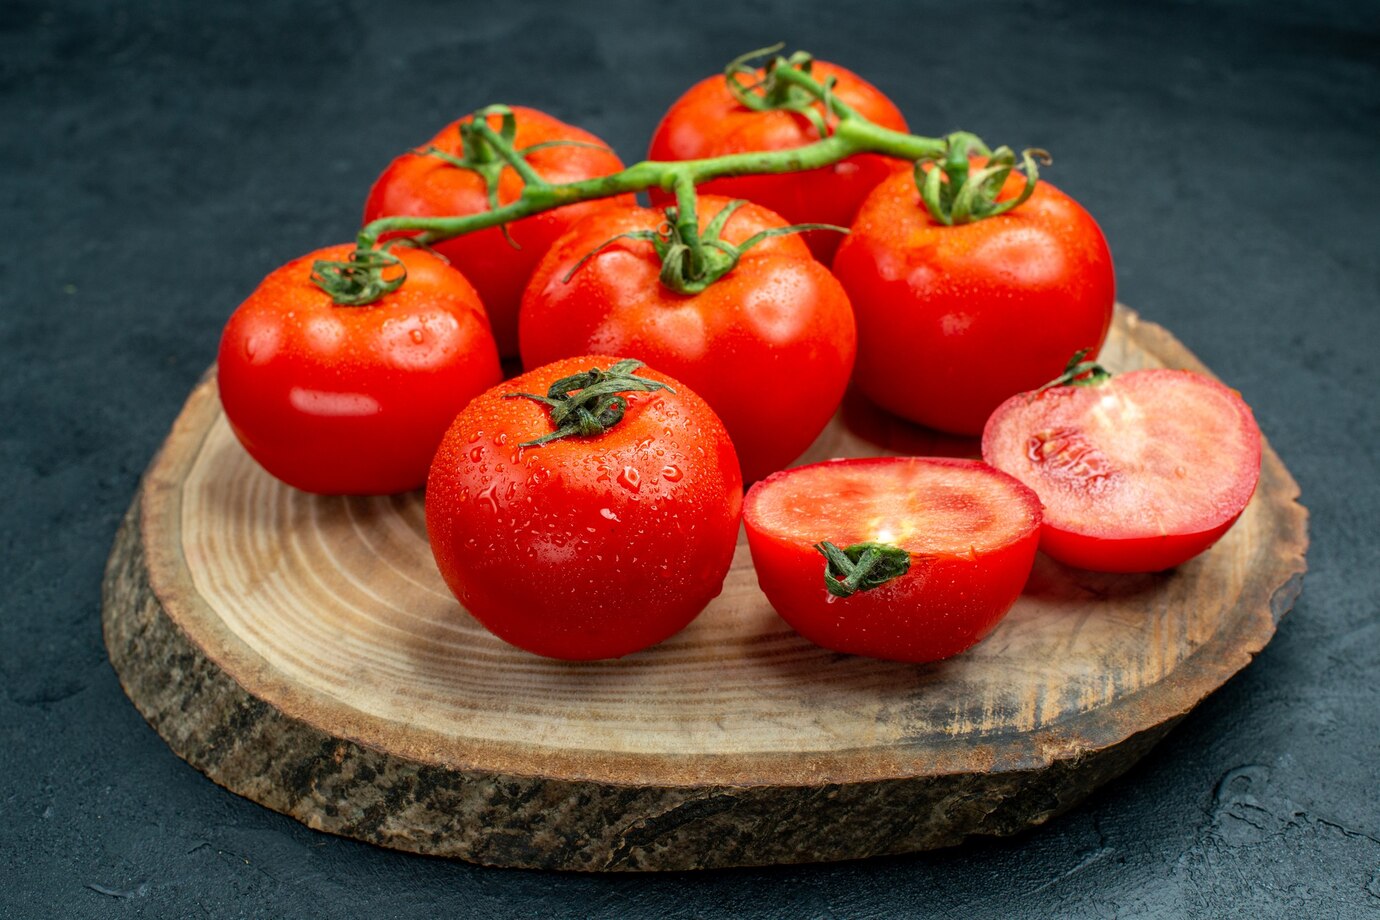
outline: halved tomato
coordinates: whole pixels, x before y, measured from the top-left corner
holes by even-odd
[[[801,636],[831,650],[914,663],[945,658],[969,648],[989,633],[1012,606],[1028,578],[1039,539],[1041,508],[1037,496],[1018,481],[980,461],[930,458],[871,458],[830,461],[778,472],[755,484],[745,498],[744,519],[760,586],[776,610]]]
[[[1035,489],[1045,508],[1041,549],[1056,560],[1081,568],[1112,572],[1154,572],[1180,565],[1213,545],[1241,515],[1254,491],[1261,467],[1262,439],[1252,412],[1237,392],[1205,376],[1184,370],[1152,369],[1118,374],[1099,384],[1055,387],[1011,397],[990,416],[983,435],[983,459]]]

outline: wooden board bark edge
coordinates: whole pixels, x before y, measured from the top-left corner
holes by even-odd
[[[270,705],[237,680],[181,629],[167,608],[188,601],[176,587],[153,580],[145,532],[148,512],[166,513],[169,465],[177,436],[195,436],[194,394],[167,445],[154,462],[115,541],[104,583],[103,623],[112,662],[128,695],[175,752],[224,787],[320,829],[397,848],[497,865],[590,870],[668,870],[854,858],[955,844],[971,834],[1011,834],[1069,808],[1099,784],[1125,771],[1197,703],[1247,664],[1266,644],[1298,593],[1305,564],[1306,512],[1296,501],[1299,488],[1268,446],[1262,483],[1279,512],[1269,583],[1257,580],[1241,599],[1244,612],[1177,668],[1173,678],[1110,705],[1008,742],[1003,757],[964,743],[932,762],[898,771],[898,764],[838,757],[792,782],[753,782],[750,775],[715,782],[712,762],[685,763],[679,776],[640,775],[638,757],[625,758],[623,775],[592,773],[581,759],[530,751],[447,751],[432,738],[404,750],[324,730],[311,717],[316,700],[295,711]],[[1207,370],[1166,331],[1130,316],[1139,343],[1175,365]],[[766,757],[760,775],[772,775]]]

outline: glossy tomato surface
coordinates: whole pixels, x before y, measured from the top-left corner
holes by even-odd
[[[1119,374],[1096,386],[1065,386],[1012,397],[993,414],[983,435],[983,458],[1016,477],[1036,491],[1046,507],[1041,548],[1052,557],[1073,566],[1108,572],[1153,572],[1177,566],[1212,546],[1236,521],[1253,495],[1260,469],[1263,442],[1251,410],[1236,392],[1205,376],[1182,370],[1154,369]]]
[[[661,264],[650,241],[618,240],[576,268],[590,253],[620,233],[658,228],[666,219],[660,210],[615,206],[584,219],[556,243],[536,271],[523,300],[520,325],[523,365],[535,367],[560,357],[582,352],[632,356],[685,382],[714,408],[733,438],[748,483],[782,468],[805,450],[832,416],[847,386],[856,350],[852,310],[841,286],[794,235],[769,238],[747,251],[735,268],[698,296],[677,294],[660,283]],[[747,203],[730,216],[722,238],[736,245],[761,230],[785,225],[776,214]],[[697,213],[702,228],[729,202],[726,198],[702,196]]]
[[[517,249],[505,238],[499,228],[486,229],[437,243],[433,247],[474,283],[487,310],[501,355],[517,355],[517,313],[521,294],[533,270],[549,246],[577,220],[612,201],[633,202],[632,195],[616,198],[571,204],[514,222],[508,228]],[[374,184],[365,205],[364,222],[387,216],[461,216],[489,211],[485,180],[478,174],[435,157],[408,152],[396,158]],[[516,118],[515,147],[520,149],[554,141],[575,141],[587,146],[548,146],[525,155],[538,174],[551,183],[573,182],[617,172],[624,166],[619,158],[597,136],[530,108],[512,107]],[[473,120],[470,116],[444,127],[429,143],[455,157],[463,155],[459,125]],[[506,205],[520,196],[524,183],[514,170],[506,167],[499,178],[498,201]],[[494,115],[489,121],[497,130],[501,120]]]
[[[548,408],[530,399],[504,397],[511,392],[546,393],[552,381],[596,367],[607,368],[616,358],[584,356],[555,362],[507,381],[474,400],[455,420],[436,455],[426,489],[426,523],[436,561],[447,584],[470,613],[499,638],[537,654],[564,659],[596,659],[623,656],[663,640],[688,624],[720,591],[737,543],[743,484],[733,446],[713,411],[686,386],[645,367],[637,374],[670,384],[676,392],[628,393],[625,418],[598,436],[565,438],[534,447],[518,446],[553,431]]]
[[[460,272],[420,250],[395,247],[408,272],[402,287],[367,306],[339,306],[309,280],[315,260],[346,260],[354,247],[342,245],[314,252],[273,271],[231,316],[223,332],[218,355],[217,376],[221,401],[233,431],[249,453],[270,473],[297,489],[326,494],[384,494],[416,489],[424,483],[433,453],[449,423],[470,399],[501,379],[498,357],[479,297]]]
[[[879,658],[915,662],[943,659],[969,648],[988,634],[1015,603],[1031,571],[1039,537],[1041,507],[1034,493],[1013,478],[978,461],[928,458],[874,458],[831,461],[780,472],[753,486],[745,499],[744,520],[759,584],[779,614],[806,639],[833,650]],[[813,545],[826,540],[841,548],[864,542],[888,543],[911,553],[910,570],[882,586],[837,598],[824,587],[825,560]]]
[[[859,339],[856,384],[869,399],[904,418],[950,433],[977,435],[993,409],[1012,394],[1036,388],[1059,375],[1072,353],[1087,348],[1095,356],[1109,330],[1115,297],[1113,266],[1104,237],[1091,216],[1071,198],[1042,180],[1028,201],[1002,215],[959,226],[946,226],[932,219],[923,206],[912,175],[903,171],[886,180],[869,196],[834,261],[833,270],[848,292],[857,318]],[[1013,173],[1001,197],[1018,195],[1025,179]]]
[[[672,105],[656,128],[648,156],[654,160],[683,160],[757,151],[773,151],[803,146],[820,139],[818,130],[807,117],[785,110],[755,111],[741,104],[729,91],[721,74],[697,83]],[[700,186],[702,192],[753,201],[781,215],[789,223],[825,223],[848,227],[867,194],[892,171],[909,165],[877,154],[859,154],[827,167],[800,173],[734,177],[713,180]],[[811,73],[819,82],[836,77],[835,96],[878,125],[900,131],[907,130],[905,119],[893,103],[875,87],[852,72],[832,64],[816,60]],[[841,234],[828,231],[813,231],[804,236],[813,253],[827,263],[837,249]],[[669,203],[671,197],[668,193],[652,191],[653,204]]]

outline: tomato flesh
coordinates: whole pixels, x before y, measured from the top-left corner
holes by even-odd
[[[1014,604],[1030,573],[1039,537],[1041,510],[1037,496],[1015,479],[979,461],[930,458],[873,458],[831,461],[779,472],[753,486],[745,499],[744,520],[760,586],[778,612],[801,636],[829,649],[872,657],[914,662],[938,660],[966,650],[987,635]],[[838,599],[825,590],[823,558],[813,546],[825,539],[840,547],[871,541],[898,546],[912,555],[907,573],[874,589]]]
[[[1063,387],[1012,397],[992,414],[983,436],[983,458],[1032,487],[1046,507],[1041,549],[1056,559],[1078,567],[1111,572],[1151,572],[1174,567],[1207,549],[1231,527],[1248,503],[1259,478],[1262,438],[1249,408],[1236,392],[1202,375],[1180,370],[1152,369],[1119,374],[1100,386]]]

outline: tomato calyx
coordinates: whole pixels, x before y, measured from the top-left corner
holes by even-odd
[[[549,407],[555,431],[518,445],[523,448],[535,447],[566,437],[593,437],[602,434],[623,419],[628,403],[622,393],[664,390],[674,394],[674,388],[658,381],[635,375],[635,371],[644,366],[642,361],[626,358],[605,369],[595,367],[590,370],[558,379],[551,384],[545,396],[527,393],[506,393],[504,399],[521,398],[530,399]]]
[[[691,296],[701,293],[734,269],[746,252],[768,238],[813,230],[830,230],[847,234],[848,228],[826,224],[800,224],[761,230],[735,246],[722,238],[722,232],[732,214],[748,202],[736,199],[727,205],[699,232],[692,195],[688,198],[681,196],[681,204],[669,206],[664,211],[666,219],[657,230],[632,231],[611,237],[582,257],[563,277],[562,282],[569,283],[585,264],[602,251],[622,239],[644,240],[651,243],[662,266],[659,279],[664,286],[679,294]]]
[[[453,167],[473,171],[484,181],[486,196],[490,210],[499,209],[499,186],[503,170],[510,167],[516,171],[527,187],[542,188],[550,185],[527,160],[527,155],[537,150],[557,146],[580,146],[612,152],[608,147],[576,140],[550,140],[517,149],[515,142],[517,130],[516,115],[509,105],[494,104],[474,111],[469,121],[461,121],[458,126],[461,142],[461,155],[457,156],[434,145],[412,150],[413,154],[438,159]],[[508,243],[515,249],[522,248],[511,236],[507,223],[498,225]],[[499,126],[496,130],[488,121],[493,117],[499,117]]]
[[[366,306],[399,288],[406,281],[407,271],[402,260],[388,251],[390,243],[378,248],[358,248],[351,252],[346,260],[316,260],[312,265],[310,280],[338,305],[356,307]]]
[[[872,590],[905,574],[910,568],[910,554],[905,550],[890,544],[870,541],[854,544],[842,549],[827,540],[813,546],[825,559],[824,584],[830,595],[840,598],[847,598],[858,592]]]
[[[993,151],[977,136],[968,132],[955,132],[945,137],[945,149],[940,155],[917,159],[914,168],[915,182],[926,210],[935,221],[947,226],[961,225],[1006,213],[1025,202],[1034,192],[1039,176],[1037,162],[1047,166],[1053,162],[1047,151],[1037,148],[1027,148],[1020,153],[1021,161],[1017,167],[1015,152],[1009,146],[1002,146]],[[1024,172],[1025,182],[1019,195],[999,202],[998,197],[1012,171]],[[974,169],[973,157],[983,158],[986,163]]]
[[[1110,380],[1113,374],[1094,361],[1084,360],[1092,349],[1084,348],[1074,353],[1060,375],[1032,392],[1032,398],[1047,390],[1063,386],[1077,386],[1082,387],[1099,386]]]
[[[805,117],[815,128],[821,138],[829,137],[831,131],[825,113],[834,113],[838,105],[831,95],[837,79],[832,76],[825,80],[818,92],[813,89],[813,81],[799,82],[782,76],[784,71],[792,71],[810,78],[814,58],[808,52],[797,51],[788,56],[777,54],[785,47],[783,42],[749,52],[736,58],[725,67],[724,76],[727,90],[743,106],[754,111],[790,111]],[[767,57],[771,58],[760,66],[754,62]],[[748,77],[752,83],[743,83],[741,77]],[[823,104],[823,113],[816,106],[817,102]]]

